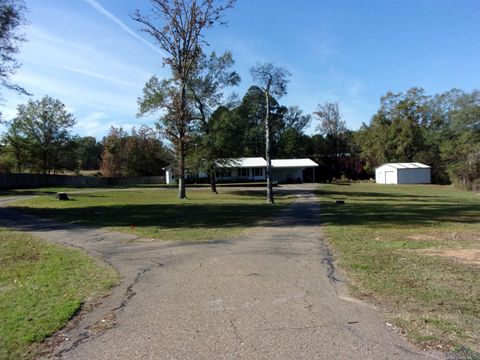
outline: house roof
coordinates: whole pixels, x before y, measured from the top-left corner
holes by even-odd
[[[262,157],[246,157],[248,158],[228,159],[222,160],[218,166],[225,168],[243,168],[266,167],[267,164],[265,159]],[[302,159],[286,159],[272,160],[272,168],[293,168],[314,167],[319,166],[315,162],[307,158]]]
[[[316,167],[319,165],[307,157],[302,159],[286,159],[272,160],[272,167],[277,168],[283,168],[302,167]]]
[[[409,169],[426,168],[430,168],[430,166],[421,163],[415,162],[411,163],[387,163],[380,166],[379,168],[381,167],[388,166],[397,169]]]
[[[222,168],[243,168],[264,167],[267,165],[265,159],[261,157],[245,157],[247,158],[226,159],[220,160],[218,166]]]

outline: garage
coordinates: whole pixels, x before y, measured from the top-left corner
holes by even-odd
[[[375,169],[375,175],[376,183],[381,184],[431,184],[431,167],[421,163],[415,162],[413,163],[386,163]]]

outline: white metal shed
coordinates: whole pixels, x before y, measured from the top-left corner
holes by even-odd
[[[421,163],[416,162],[412,163],[387,163],[382,165],[375,170],[376,183],[381,184],[427,184],[431,183],[431,167]]]

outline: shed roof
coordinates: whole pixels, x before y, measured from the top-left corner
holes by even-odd
[[[286,159],[272,160],[272,167],[277,168],[283,168],[302,167],[316,167],[319,165],[307,157],[302,159]]]
[[[379,168],[384,166],[388,166],[397,169],[413,169],[426,168],[430,168],[430,166],[421,163],[415,162],[411,163],[387,163],[380,166]]]

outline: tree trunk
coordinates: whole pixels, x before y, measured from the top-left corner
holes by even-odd
[[[215,168],[213,165],[210,169],[210,178],[211,192],[217,194],[218,192],[217,193],[216,183]]]
[[[269,91],[269,86],[267,86],[267,90],[265,91],[266,99],[266,112],[265,121],[266,155],[266,160],[267,164],[266,169],[267,191],[267,203],[274,204],[274,198],[272,182],[271,175],[271,138],[270,133],[269,114],[270,110]]]
[[[46,175],[47,173],[47,155],[46,151],[43,151],[43,174]]]
[[[179,199],[185,199],[186,197],[185,180],[185,150],[183,142],[181,142],[179,146],[180,146],[179,153],[179,159],[178,170],[179,174],[178,179],[178,187],[179,191],[178,196]]]
[[[187,110],[186,93],[185,84],[181,82],[180,88],[181,102],[180,107],[181,124],[184,129],[180,132],[179,141],[180,152],[179,157],[179,190],[178,199],[186,199],[185,178],[185,135],[187,128],[187,118],[186,108]]]

